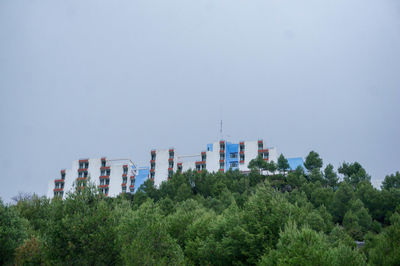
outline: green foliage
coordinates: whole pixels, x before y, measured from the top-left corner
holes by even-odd
[[[289,171],[290,167],[288,161],[284,156],[282,153],[278,158],[277,164],[277,168],[280,172],[285,173],[288,169]]]
[[[119,234],[118,241],[121,248],[121,257],[124,265],[183,265],[184,258],[182,250],[175,240],[167,233],[167,225],[164,220],[159,207],[150,201],[146,201],[137,211],[128,210],[123,214],[118,230]]]
[[[20,217],[14,209],[4,205],[0,198],[0,265],[11,264],[14,259],[15,250],[19,245],[23,243],[28,234],[28,221]]]
[[[374,265],[400,265],[400,216],[397,212],[392,215],[391,220],[391,225],[384,230],[381,234],[377,235],[370,234],[367,238],[366,245],[365,249],[369,259],[370,263]]]
[[[329,164],[325,167],[324,172],[324,177],[326,185],[332,188],[336,188],[338,184],[338,180],[339,180],[337,175],[334,171],[333,169],[334,169],[333,165]]]
[[[338,172],[344,175],[344,180],[355,187],[360,183],[360,182],[365,181],[369,182],[371,177],[367,174],[364,168],[357,162],[353,163],[344,163],[338,168]]]
[[[369,181],[369,176],[358,163],[349,164],[344,163],[338,170],[345,180],[340,182],[333,166],[329,164],[321,172],[322,160],[316,152],[310,152],[306,160],[307,174],[302,167],[288,173],[289,165],[282,154],[277,166],[259,157],[249,163],[250,172],[245,174],[237,170],[214,173],[192,171],[174,174],[171,179],[156,187],[153,181],[147,180],[135,194],[124,194],[114,198],[104,197],[90,181],[79,184],[74,192],[67,194],[65,201],[58,198],[51,200],[33,195],[22,194],[17,197],[15,205],[6,206],[0,201],[0,264],[11,265],[219,265],[367,265],[399,265],[400,213],[400,190],[398,186],[398,174],[387,176],[381,190],[374,188]],[[364,248],[357,248],[355,240],[367,242]]]
[[[387,175],[382,183],[382,189],[388,190],[393,189],[400,189],[400,172],[396,172],[395,174]]]
[[[311,151],[307,156],[305,161],[304,164],[305,168],[310,171],[311,171],[314,169],[319,169],[321,168],[323,164],[323,160],[322,160],[317,152],[313,151]]]
[[[336,247],[331,246],[325,235],[317,232],[307,227],[297,228],[296,223],[290,222],[285,226],[285,230],[281,232],[279,241],[277,245],[276,249],[271,250],[263,256],[259,264],[260,265],[366,265],[365,256],[352,248],[341,243]]]

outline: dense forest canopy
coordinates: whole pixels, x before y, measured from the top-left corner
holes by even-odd
[[[123,194],[116,198],[104,197],[90,181],[85,188],[69,194],[65,200],[33,196],[19,197],[14,205],[6,205],[0,201],[0,264],[38,265],[234,265],[400,265],[400,172],[385,177],[380,190],[373,187],[370,182],[371,178],[359,163],[343,163],[336,171],[330,163],[323,168],[323,162],[318,153],[312,151],[306,158],[304,166],[290,172],[286,157],[281,155],[277,163],[267,162],[260,157],[249,163],[250,173],[245,174],[235,171],[212,173],[190,171],[176,174],[157,189],[151,180],[147,180],[135,194]]]

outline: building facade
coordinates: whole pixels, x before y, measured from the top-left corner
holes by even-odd
[[[64,169],[60,171],[60,177],[56,179],[49,184],[48,197],[52,198],[53,196],[65,197],[67,192],[72,191],[76,189],[80,189],[89,179],[99,188],[100,192],[108,196],[116,196],[123,192],[134,192],[135,185],[136,167],[129,159],[118,159],[110,160],[104,157],[103,158],[74,160],[70,169]]]
[[[151,150],[150,155],[149,167],[137,167],[130,159],[108,159],[104,157],[97,159],[84,159],[73,161],[71,169],[61,170],[59,177],[49,183],[48,197],[52,198],[53,196],[65,197],[67,192],[76,189],[80,189],[89,178],[99,188],[100,192],[108,196],[114,197],[122,193],[134,193],[148,179],[153,180],[156,187],[171,178],[176,171],[184,172],[189,170],[215,172],[225,172],[231,169],[243,172],[250,172],[248,166],[250,161],[260,156],[266,161],[272,162],[277,162],[278,156],[276,148],[267,146],[263,140],[253,141],[242,141],[235,143],[221,139],[221,141],[207,144],[206,149],[193,155],[179,155],[174,148],[166,149],[157,149]],[[289,163],[291,170],[295,170],[299,166],[303,167],[303,159],[299,157],[297,158],[288,158]]]
[[[150,179],[154,180],[156,186],[159,186],[162,182],[171,178],[174,172],[191,170],[201,171],[205,170],[209,172],[216,172],[220,171],[225,172],[230,169],[245,172],[249,171],[248,166],[249,162],[261,155],[264,160],[277,162],[277,153],[276,148],[267,146],[263,140],[253,141],[242,141],[238,143],[230,142],[222,139],[221,141],[208,144],[206,149],[195,155],[178,155],[173,148],[168,149],[152,150],[150,154]]]

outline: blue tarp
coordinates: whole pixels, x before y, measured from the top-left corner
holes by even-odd
[[[138,171],[138,173],[135,178],[135,183],[134,192],[136,192],[139,188],[148,178],[149,172],[150,172],[150,168],[148,167],[140,167]]]
[[[305,169],[303,159],[301,157],[298,157],[294,158],[287,158],[289,165],[291,170],[296,170],[297,167],[300,166],[304,169],[304,167]]]
[[[238,169],[239,163],[239,154],[238,156],[239,150],[239,144],[235,144],[227,142],[226,143],[226,152],[225,154],[226,158],[225,163],[226,161],[225,169],[228,170],[231,168],[233,170]],[[232,164],[236,164],[236,167],[232,166]]]

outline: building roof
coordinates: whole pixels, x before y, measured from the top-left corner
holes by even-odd
[[[287,158],[289,165],[291,170],[296,170],[297,167],[300,166],[303,168],[305,168],[304,165],[303,158],[299,157],[294,157],[296,158]]]

